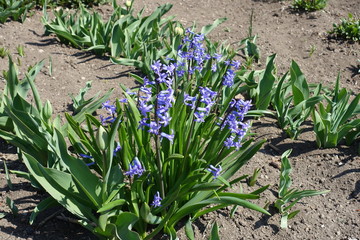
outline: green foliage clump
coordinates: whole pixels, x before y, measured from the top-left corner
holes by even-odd
[[[357,117],[360,113],[360,107],[359,103],[360,99],[360,94],[358,94],[350,101],[352,94],[345,88],[340,89],[340,77],[338,76],[335,87],[330,96],[325,96],[327,105],[320,102],[317,107],[313,112],[312,116],[314,124],[314,130],[316,137],[316,141],[319,148],[327,148],[336,147],[341,140],[345,139],[347,145],[352,144],[360,135],[360,119]]]
[[[96,6],[108,2],[108,0],[70,0],[51,0],[47,3],[51,6],[59,6],[71,8],[76,8],[79,6],[79,2],[88,7]]]
[[[2,58],[6,57],[9,53],[9,52],[5,47],[1,47],[0,50],[0,57]]]
[[[16,66],[9,56],[9,69],[0,109],[3,119],[0,126],[0,136],[18,148],[30,173],[19,173],[30,180],[32,184],[47,191],[50,195],[37,206],[30,218],[31,224],[41,210],[60,205],[79,218],[79,223],[102,239],[127,239],[131,240],[152,239],[162,230],[173,239],[177,239],[175,227],[180,220],[190,217],[186,234],[194,236],[191,223],[202,215],[231,205],[244,207],[266,214],[271,213],[249,201],[260,198],[260,193],[266,190],[268,186],[262,187],[248,194],[227,192],[226,190],[246,177],[231,178],[261,147],[266,140],[254,141],[247,132],[252,123],[243,121],[241,117],[247,113],[251,106],[250,102],[235,98],[238,92],[240,83],[233,73],[241,67],[235,59],[235,52],[217,48],[211,44],[205,49],[205,34],[212,28],[204,26],[201,34],[194,34],[191,29],[187,29],[184,44],[176,52],[179,59],[163,58],[151,64],[152,73],[145,78],[133,75],[142,85],[136,92],[123,87],[125,99],[117,99],[115,103],[101,99],[86,105],[75,116],[65,115],[66,123],[62,124],[59,117],[53,118],[51,102],[42,103],[34,82],[35,75],[42,69],[42,61],[25,74],[25,80],[19,80]],[[98,119],[91,114],[102,105],[109,114]],[[80,107],[84,102],[86,88],[81,90],[79,98],[74,97]],[[26,98],[31,89],[35,103],[30,103]],[[218,228],[215,223],[211,234],[216,237]]]
[[[356,41],[360,41],[360,19],[355,17],[351,14],[349,12],[348,17],[348,19],[341,19],[341,23],[339,24],[333,24],[333,30],[330,31],[330,34],[333,34],[336,38],[340,38],[348,40]]]
[[[0,23],[4,23],[9,19],[16,21],[24,22],[27,16],[29,11],[35,7],[48,6],[54,7],[55,6],[59,6],[71,8],[75,8],[79,7],[79,3],[83,3],[82,4],[87,7],[91,7],[108,2],[108,0],[62,0],[22,0],[0,0]]]
[[[35,1],[27,0],[21,0],[17,1],[13,0],[0,0],[0,23],[2,23],[6,22],[9,18],[13,20],[18,21],[24,22],[26,18],[28,11],[34,7],[36,3]]]
[[[299,10],[306,11],[316,11],[325,8],[326,4],[327,4],[327,0],[294,0],[293,5],[294,8]]]

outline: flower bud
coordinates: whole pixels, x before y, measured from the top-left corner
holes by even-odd
[[[51,119],[52,113],[53,112],[52,109],[51,103],[47,100],[44,107],[43,108],[43,117],[46,121],[47,120]]]
[[[108,135],[106,131],[103,127],[103,126],[100,125],[96,133],[96,140],[97,146],[98,146],[100,150],[104,151],[106,148],[107,143],[108,139]]]
[[[130,6],[131,8],[132,3],[133,2],[129,0],[125,2],[125,6],[129,8]]]
[[[183,28],[179,27],[175,27],[175,33],[178,35],[183,35],[184,33],[184,32]]]

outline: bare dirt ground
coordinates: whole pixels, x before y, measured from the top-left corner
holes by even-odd
[[[222,239],[330,239],[360,240],[360,158],[358,154],[359,140],[351,146],[342,145],[331,149],[317,149],[311,123],[305,126],[305,130],[296,141],[288,139],[276,125],[274,119],[265,117],[254,123],[253,131],[257,133],[256,137],[269,139],[262,149],[238,174],[251,174],[254,168],[261,168],[261,175],[258,183],[260,187],[271,183],[271,187],[257,203],[263,206],[266,201],[273,202],[276,198],[279,173],[278,165],[281,153],[288,149],[294,148],[290,158],[293,168],[293,186],[301,189],[332,190],[327,195],[304,199],[295,207],[302,211],[291,221],[287,230],[279,229],[280,217],[277,213],[270,217],[239,208],[233,219],[228,216],[229,208],[208,215],[195,222],[196,239],[207,239],[212,222],[216,220],[220,227],[220,235]],[[277,53],[276,61],[279,75],[287,71],[292,59],[297,62],[309,82],[333,86],[338,72],[341,72],[341,85],[358,93],[360,89],[360,76],[357,72],[360,55],[360,44],[346,42],[328,38],[327,31],[332,30],[332,23],[337,23],[350,12],[360,17],[360,0],[339,1],[329,0],[327,7],[323,10],[311,13],[299,13],[291,10],[291,1],[241,0],[187,0],[171,1],[159,0],[155,1],[135,0],[136,7],[147,6],[147,12],[154,10],[157,5],[169,2],[175,5],[169,14],[176,16],[185,26],[189,26],[195,21],[199,27],[213,22],[216,18],[227,17],[228,21],[218,27],[210,36],[212,40],[226,41],[236,48],[239,41],[247,36],[251,11],[253,10],[253,33],[258,35],[257,43],[262,55],[258,68],[263,68],[267,56]],[[39,61],[51,57],[53,64],[53,74],[49,76],[48,61],[37,78],[36,83],[43,100],[49,99],[53,105],[55,112],[61,114],[67,110],[71,100],[68,94],[77,94],[80,88],[84,87],[86,82],[92,80],[93,87],[89,96],[101,90],[103,93],[110,88],[115,88],[114,96],[120,95],[119,82],[129,87],[134,86],[134,80],[128,77],[128,73],[135,70],[127,67],[111,64],[107,58],[98,58],[92,54],[68,47],[59,43],[54,36],[45,37],[43,27],[40,22],[41,12],[36,12],[32,17],[27,19],[25,23],[8,22],[0,26],[0,47],[7,47],[13,54],[13,59],[17,59],[16,48],[19,44],[25,46],[25,57],[21,58],[20,72]],[[60,220],[55,217],[41,224],[48,215],[40,215],[36,223],[30,227],[28,223],[31,211],[47,194],[36,190],[24,179],[11,175],[14,187],[12,191],[7,187],[2,161],[7,161],[9,169],[26,170],[17,158],[16,149],[0,141],[0,212],[10,212],[5,202],[7,196],[11,198],[19,209],[19,216],[14,216],[10,213],[0,220],[0,239],[96,239],[90,233],[75,224]],[[6,70],[8,66],[7,59],[0,59],[0,70]],[[97,10],[109,15],[111,7],[103,6]],[[179,226],[179,239],[186,239],[183,228]],[[3,88],[4,80],[0,80],[0,87]],[[232,191],[239,191],[238,185]],[[242,184],[246,191],[246,184]]]

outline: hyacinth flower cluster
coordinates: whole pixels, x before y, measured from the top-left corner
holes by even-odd
[[[125,172],[125,176],[126,175],[130,177],[134,177],[132,176],[137,175],[139,177],[143,174],[145,170],[142,165],[138,158],[136,156],[132,162],[129,167],[129,171]]]
[[[246,114],[251,108],[251,101],[245,101],[241,99],[237,100],[233,99],[230,103],[229,109],[227,116],[223,120],[221,125],[221,129],[223,129],[227,126],[230,131],[230,136],[225,140],[224,145],[228,148],[234,147],[238,150],[240,149],[242,140],[246,134],[247,130],[249,129],[250,125],[249,123],[244,123],[243,121]]]
[[[179,78],[183,76],[187,73],[189,77],[197,71],[201,73],[209,61],[211,62],[211,71],[215,73],[220,70],[217,64],[223,63],[223,67],[226,67],[226,71],[222,78],[222,83],[224,86],[231,87],[234,85],[235,72],[240,68],[240,62],[236,60],[231,60],[229,59],[222,62],[223,54],[215,53],[212,55],[209,54],[203,44],[204,38],[204,34],[197,34],[193,32],[189,29],[186,29],[186,34],[183,40],[182,45],[180,45],[178,50],[177,61],[174,65],[176,66],[176,73]],[[208,69],[205,69],[206,72]]]
[[[106,116],[102,115],[100,115],[100,121],[102,125],[104,125],[112,123],[116,120],[116,109],[115,105],[111,104],[110,105],[110,100],[106,101],[107,102],[102,103],[102,109],[105,109],[107,113],[107,115]]]
[[[151,81],[145,77],[143,85],[139,88],[138,105],[138,109],[142,116],[139,126],[142,130],[146,130],[150,133],[157,135],[161,137],[161,139],[166,138],[172,143],[174,136],[171,131],[171,133],[167,133],[163,131],[163,128],[169,125],[171,119],[169,111],[175,101],[174,94],[174,90],[172,89],[172,85],[174,78],[174,72],[175,66],[172,64],[169,65],[163,64],[159,61],[155,61],[151,66],[155,76],[155,81]],[[155,97],[155,101],[153,101],[153,89],[159,89],[159,84],[164,84],[167,89],[158,91]]]
[[[228,66],[227,70],[223,78],[223,82],[222,82],[224,86],[231,87],[234,85],[235,71],[239,69],[240,65],[240,62],[235,60],[229,61],[230,60],[226,60],[224,63]]]
[[[189,29],[187,29],[186,34],[183,40],[183,44],[179,46],[178,53],[178,60],[176,64],[175,63],[176,68],[176,72],[178,77],[182,77],[186,72],[190,75],[194,74],[197,69],[200,73],[203,69],[205,61],[210,60],[211,56],[207,53],[203,43],[204,39],[204,34],[196,34]],[[216,55],[216,59],[220,59],[221,56]],[[187,63],[191,60],[191,64]]]
[[[204,106],[195,106],[199,104],[197,104],[197,96],[193,97],[185,93],[184,104],[191,107],[191,109],[197,108],[194,114],[195,118],[194,119],[195,122],[203,122],[205,121],[205,117],[208,116],[212,107],[215,103],[215,99],[217,95],[217,92],[213,91],[207,87],[199,87],[200,96],[200,100],[199,101]]]

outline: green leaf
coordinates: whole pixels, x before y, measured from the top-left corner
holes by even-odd
[[[204,26],[201,31],[201,34],[207,35],[208,34],[219,25],[226,21],[228,19],[224,17],[225,18],[219,18],[217,19],[211,24]]]
[[[18,213],[18,209],[15,204],[13,200],[8,197],[6,197],[6,203],[10,209],[13,215],[17,215]]]
[[[91,208],[87,207],[88,206],[82,204],[72,197],[71,196],[71,192],[65,190],[57,184],[58,183],[49,177],[45,178],[43,174],[46,173],[41,165],[31,156],[26,153],[24,153],[23,157],[25,165],[26,165],[32,175],[49,194],[62,205],[70,212],[77,216],[81,218],[86,218],[91,220],[96,221],[91,212]],[[64,180],[66,179],[60,178]]]
[[[298,104],[304,100],[309,98],[309,90],[307,82],[304,75],[301,71],[298,65],[295,61],[292,61],[290,69],[291,80],[293,93],[294,99],[294,105]]]
[[[75,158],[71,156],[67,153],[67,147],[64,139],[60,132],[56,128],[55,131],[54,138],[56,139],[59,146],[60,154],[61,159],[68,168],[71,173],[73,178],[86,195],[96,207],[100,207],[102,204],[102,200],[100,196],[99,187],[101,183],[99,179],[94,175],[82,160]]]
[[[213,190],[217,189],[223,185],[222,183],[216,182],[212,182],[208,183],[203,183],[194,185],[189,191],[191,192],[195,192],[204,191]]]
[[[195,236],[192,226],[191,218],[189,218],[185,225],[185,231],[186,235],[189,240],[195,240]]]
[[[125,58],[117,58],[111,57],[110,61],[116,64],[128,66],[134,66],[140,69],[142,69],[144,67],[144,63],[140,61],[135,59]]]
[[[33,224],[38,214],[43,211],[49,208],[59,205],[59,204],[55,199],[51,197],[47,197],[47,198],[41,201],[34,209],[30,216],[29,222],[31,226]]]
[[[359,93],[352,101],[345,112],[341,114],[342,116],[341,120],[339,121],[338,126],[339,126],[344,123],[350,118],[352,117],[354,112],[355,112],[356,108],[359,107],[360,95]]]
[[[288,215],[288,218],[289,220],[295,217],[300,211],[301,210],[297,210],[292,212]]]
[[[274,62],[276,55],[275,53],[267,58],[267,62],[265,70],[259,77],[259,82],[258,89],[259,93],[256,98],[256,108],[259,110],[266,110],[268,107],[272,97],[273,86],[276,79],[272,72],[275,69]]]
[[[219,233],[219,229],[216,221],[215,221],[212,227],[212,228],[209,240],[220,240]]]
[[[5,159],[3,162],[4,162],[5,174],[6,179],[7,183],[7,187],[8,186],[10,190],[12,190],[12,186],[13,188],[11,180],[7,166]]]
[[[120,206],[126,203],[126,200],[122,199],[117,199],[119,200],[112,201],[108,203],[103,205],[101,208],[97,210],[98,213],[102,213],[103,212],[108,211],[118,206]]]
[[[134,214],[129,212],[121,212],[117,217],[115,225],[116,225],[116,234],[119,239],[134,240],[140,240],[140,237],[137,232],[131,231],[133,225],[138,221],[138,217]]]
[[[256,195],[257,195],[263,192],[267,189],[269,188],[270,184],[265,186],[264,186],[260,188],[259,189],[252,192],[249,194]]]
[[[282,154],[281,159],[281,165],[279,189],[279,194],[278,192],[279,198],[283,198],[287,193],[289,188],[290,188],[292,182],[291,181],[290,174],[292,170],[288,157],[291,154],[292,150],[293,149],[289,149]]]
[[[161,231],[168,222],[168,221],[170,218],[174,213],[177,208],[177,203],[178,202],[174,201],[170,208],[167,212],[165,216],[164,216],[162,220],[156,228],[148,235],[144,238],[144,240],[148,240],[153,239],[153,237]],[[170,226],[168,227],[170,231],[173,230],[173,226]],[[175,235],[176,237],[176,231],[174,231],[175,233],[171,235]]]
[[[160,223],[162,219],[161,218],[161,217],[156,216],[152,214],[150,208],[147,203],[143,203],[140,210],[140,215],[141,217],[146,223],[156,225]]]
[[[257,195],[251,194],[235,193],[223,192],[217,193],[218,195],[219,196],[228,196],[240,199],[259,199],[259,196]]]
[[[186,204],[179,209],[171,218],[169,221],[170,226],[171,225],[176,222],[183,218],[185,216],[193,213],[211,204],[226,204],[230,205],[232,204],[242,206],[265,214],[270,215],[270,213],[264,209],[254,204],[244,200],[236,197],[224,196],[220,196],[218,197],[212,198],[201,201],[190,205]]]

